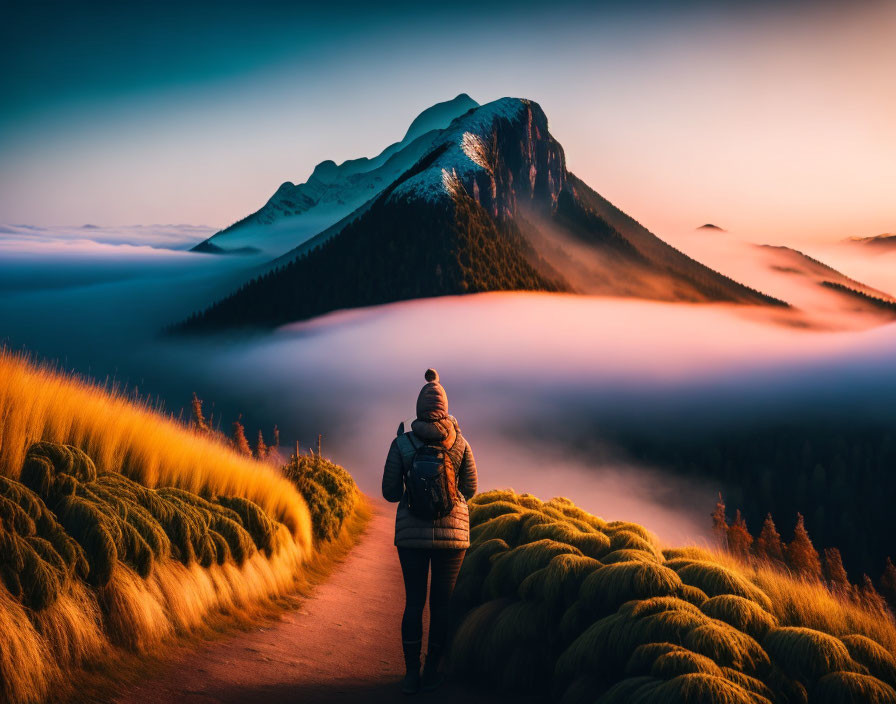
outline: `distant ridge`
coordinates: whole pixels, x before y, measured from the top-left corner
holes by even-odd
[[[890,233],[883,233],[878,235],[865,237],[851,237],[843,241],[848,244],[861,245],[880,251],[889,251],[896,250],[896,234]]]
[[[726,232],[728,231],[714,224],[707,223],[695,228],[698,230],[710,230],[722,232]]]

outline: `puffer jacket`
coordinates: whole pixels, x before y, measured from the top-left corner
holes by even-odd
[[[461,434],[457,422],[451,415],[441,420],[433,422],[415,420],[411,425],[411,429],[420,441],[430,444],[439,444],[447,450],[456,469],[456,477],[460,498],[450,514],[434,521],[419,518],[410,512],[404,485],[404,461],[396,439],[392,441],[385,464],[382,485],[382,494],[387,501],[399,503],[396,514],[395,545],[399,547],[424,548],[463,549],[470,547],[469,513],[466,501],[476,493],[478,480],[475,462],[471,448]],[[399,435],[405,430],[403,424],[399,429]]]

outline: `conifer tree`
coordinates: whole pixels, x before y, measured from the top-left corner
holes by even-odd
[[[823,552],[823,570],[824,578],[830,590],[835,593],[846,595],[852,591],[852,586],[849,581],[848,576],[843,565],[840,551],[836,548],[826,548]]]
[[[747,529],[747,525],[738,508],[734,521],[727,531],[727,540],[728,550],[733,554],[743,559],[749,558],[750,548],[754,539]]]
[[[238,419],[232,423],[232,432],[231,443],[235,450],[241,454],[251,457],[252,456],[252,452],[245,434],[245,429],[241,422],[241,414]]]
[[[755,543],[754,548],[756,554],[760,559],[771,561],[784,562],[784,547],[780,535],[777,530],[770,512],[766,517],[760,534]]]
[[[193,423],[195,428],[201,432],[207,433],[210,432],[210,427],[204,416],[202,406],[203,406],[203,402],[194,391],[191,404]]]
[[[259,428],[255,452],[255,457],[260,460],[265,460],[268,454],[268,449],[265,443],[263,436],[262,430]]]
[[[796,525],[794,529],[794,538],[786,547],[787,563],[796,574],[807,579],[821,580],[822,576],[821,563],[817,552],[812,543],[804,524],[804,517],[798,512]]]
[[[859,596],[862,604],[866,607],[882,614],[888,614],[889,610],[886,602],[875,588],[872,581],[868,575],[864,573],[859,592]]]
[[[891,608],[896,612],[896,567],[890,557],[887,557],[884,571],[880,579],[880,590],[881,594],[888,602]]]
[[[280,444],[280,432],[278,426],[274,424],[273,433],[273,437],[274,441],[271,448],[275,451],[279,450]]]
[[[728,548],[728,526],[725,513],[725,505],[722,498],[721,492],[719,492],[718,499],[715,510],[711,513],[712,523],[712,527],[713,533],[720,547],[724,548]]]

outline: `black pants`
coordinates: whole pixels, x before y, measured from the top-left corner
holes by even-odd
[[[428,647],[430,651],[444,646],[448,627],[448,605],[466,550],[462,549],[437,549],[405,548],[399,547],[398,552],[403,575],[406,593],[406,605],[401,626],[402,640],[406,643],[421,641],[423,628],[422,622],[423,612],[426,601],[427,584],[431,567],[432,578],[429,585],[430,623]]]

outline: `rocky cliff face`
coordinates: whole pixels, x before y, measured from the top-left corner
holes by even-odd
[[[547,117],[539,105],[531,101],[512,98],[505,98],[481,107],[453,121],[433,147],[443,150],[439,157],[425,170],[402,183],[391,196],[395,199],[421,198],[433,200],[465,194],[470,196],[494,218],[501,219],[516,217],[519,206],[525,205],[548,211],[555,208],[559,194],[566,182],[565,156],[562,147],[549,133]]]

